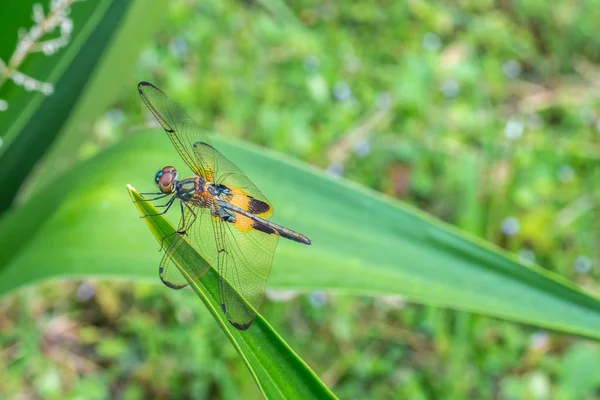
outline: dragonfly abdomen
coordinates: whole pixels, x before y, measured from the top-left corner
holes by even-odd
[[[252,220],[252,228],[268,234],[276,234],[287,239],[301,243],[310,245],[311,243],[310,239],[304,235],[259,217],[225,201],[217,200],[218,205],[222,208],[244,216]]]
[[[280,236],[297,242],[309,245],[312,243],[309,238],[302,234],[289,229],[277,224],[275,224],[269,221],[264,221],[272,228],[276,230]]]

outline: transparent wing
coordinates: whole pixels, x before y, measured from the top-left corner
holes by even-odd
[[[259,223],[242,214],[234,212],[235,223],[226,222],[218,217],[212,216],[214,232],[217,248],[219,279],[219,294],[223,311],[230,322],[239,329],[246,330],[251,325],[264,298],[264,293],[274,254],[279,238],[278,233],[267,225]],[[265,219],[270,217],[273,212],[272,206],[261,192],[242,171],[208,143],[197,142],[193,146],[196,159],[214,159],[214,183],[226,186],[232,194],[225,200],[241,209]]]
[[[163,283],[167,286],[176,289],[180,289],[186,286],[191,282],[180,271],[177,264],[186,272],[190,280],[194,281],[202,277],[216,260],[215,242],[212,238],[212,224],[208,210],[185,205],[178,229],[178,233],[165,252],[159,267],[159,275]],[[211,264],[197,262],[196,251]],[[205,233],[203,229],[209,229]]]
[[[256,316],[255,310],[259,309],[263,301],[266,284],[271,267],[273,257],[279,237],[276,231],[272,231],[272,235],[252,228],[254,222],[247,217],[236,213],[237,220],[235,224],[225,222],[219,218],[213,217],[214,234],[217,242],[219,275],[219,293],[222,310],[232,325],[241,330],[245,330],[250,327]]]
[[[231,190],[232,196],[228,201],[240,208],[262,218],[268,219],[273,213],[273,209],[271,205],[262,193],[250,180],[245,174],[223,155],[208,143],[196,142],[193,146],[194,152],[196,159],[208,159],[213,160],[214,166],[214,181],[215,183],[224,185]]]
[[[270,271],[273,255],[279,238],[278,234],[267,225],[258,223],[239,213],[235,213],[236,223],[229,223],[210,215],[210,210],[187,205],[183,213],[180,231],[185,232],[172,241],[163,258],[160,269],[160,277],[167,286],[180,288],[201,277],[210,268],[205,265],[199,266],[194,264],[189,244],[211,264],[218,263],[219,275],[219,291],[222,308],[228,319],[233,325],[242,330],[248,329],[255,317],[255,309],[259,308],[263,300],[267,278]],[[260,191],[243,172],[211,146],[207,136],[186,112],[151,83],[141,82],[138,87],[141,98],[162,126],[180,155],[194,173],[215,184],[226,186],[230,191],[227,200],[242,210],[264,218],[269,218],[273,212],[271,205]],[[190,277],[183,277],[176,266],[179,265]]]
[[[147,82],[140,82],[138,85],[138,91],[143,101],[164,129],[176,149],[182,158],[193,172],[209,181],[213,181],[214,159],[207,157],[199,159],[195,157],[193,149],[193,144],[199,142],[206,143],[210,143],[206,134],[194,120],[185,112],[183,108],[171,100],[164,92]]]
[[[178,235],[169,246],[162,259],[159,268],[159,275],[162,282],[167,286],[174,289],[180,289],[186,286],[190,283],[181,273],[177,267],[177,263],[184,267],[188,273],[193,274],[197,279],[203,275],[208,269],[206,265],[203,265],[196,268],[194,265],[188,266],[183,261],[179,262],[178,257],[182,260],[191,257],[193,252],[192,247],[186,246],[182,246],[186,241],[186,235]]]
[[[263,301],[267,279],[279,237],[274,229],[271,234],[264,233],[268,226],[261,227],[262,231],[253,229],[255,222],[242,215],[236,214],[236,224],[225,223],[221,218],[212,216],[207,208],[186,207],[182,219],[189,228],[185,234],[180,235],[172,242],[164,256],[159,269],[161,280],[169,287],[179,289],[187,286],[190,282],[201,278],[210,267],[207,263],[199,265],[192,262],[194,249],[212,265],[218,265],[219,279],[218,287],[222,310],[231,324],[242,331],[250,327],[256,316],[255,310],[259,309]],[[180,273],[177,264],[189,274],[189,280]],[[183,246],[186,241],[190,246]]]

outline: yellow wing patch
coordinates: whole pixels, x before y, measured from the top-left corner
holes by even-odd
[[[232,204],[244,210],[245,211],[249,211],[250,199],[241,189],[237,188],[230,188],[231,193],[232,195],[230,200],[228,201]]]
[[[244,191],[238,188],[230,188],[231,192],[231,199],[228,201],[232,204],[246,211],[263,218],[268,218],[272,215],[273,211],[271,206],[269,203],[256,199],[251,196],[247,195]]]
[[[247,233],[253,230],[253,220],[243,215],[237,214],[236,215],[236,220],[234,224],[235,227],[239,230],[244,233]]]

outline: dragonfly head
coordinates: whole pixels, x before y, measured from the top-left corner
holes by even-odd
[[[170,194],[174,192],[174,183],[177,177],[177,170],[171,166],[167,166],[162,169],[158,171],[155,177],[155,181],[159,188],[161,192],[166,194]]]

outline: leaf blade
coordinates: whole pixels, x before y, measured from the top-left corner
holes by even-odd
[[[524,267],[511,255],[442,223],[423,213],[355,184],[333,180],[314,170],[262,149],[213,137],[216,145],[254,180],[275,207],[273,221],[304,233],[314,241],[309,249],[283,240],[276,253],[268,288],[324,289],[353,294],[400,295],[417,302],[478,313],[600,339],[600,302],[559,277],[538,267]],[[134,217],[129,213],[122,197],[114,188],[129,181],[150,183],[157,163],[177,165],[178,157],[165,136],[159,133],[131,136],[114,148],[78,168],[40,192],[56,202],[47,207],[40,195],[35,196],[13,219],[25,221],[29,215],[47,218],[25,224],[39,231],[31,240],[27,232],[21,232],[21,241],[26,242],[17,256],[7,257],[7,252],[0,251],[0,268],[9,260],[0,273],[0,293],[6,292],[18,285],[53,276],[88,274],[157,280],[150,265],[157,265],[156,249],[148,244]],[[10,229],[18,230],[19,224],[0,220],[0,242],[17,240],[15,233],[7,234]],[[50,254],[53,269],[26,270],[28,266],[43,265]],[[57,254],[56,248],[66,245],[73,254]],[[101,233],[113,231],[112,226],[120,226],[114,237]],[[96,241],[111,252],[97,252]],[[59,192],[70,190],[62,201]],[[53,210],[48,217],[38,210]],[[96,237],[86,237],[90,229]]]

